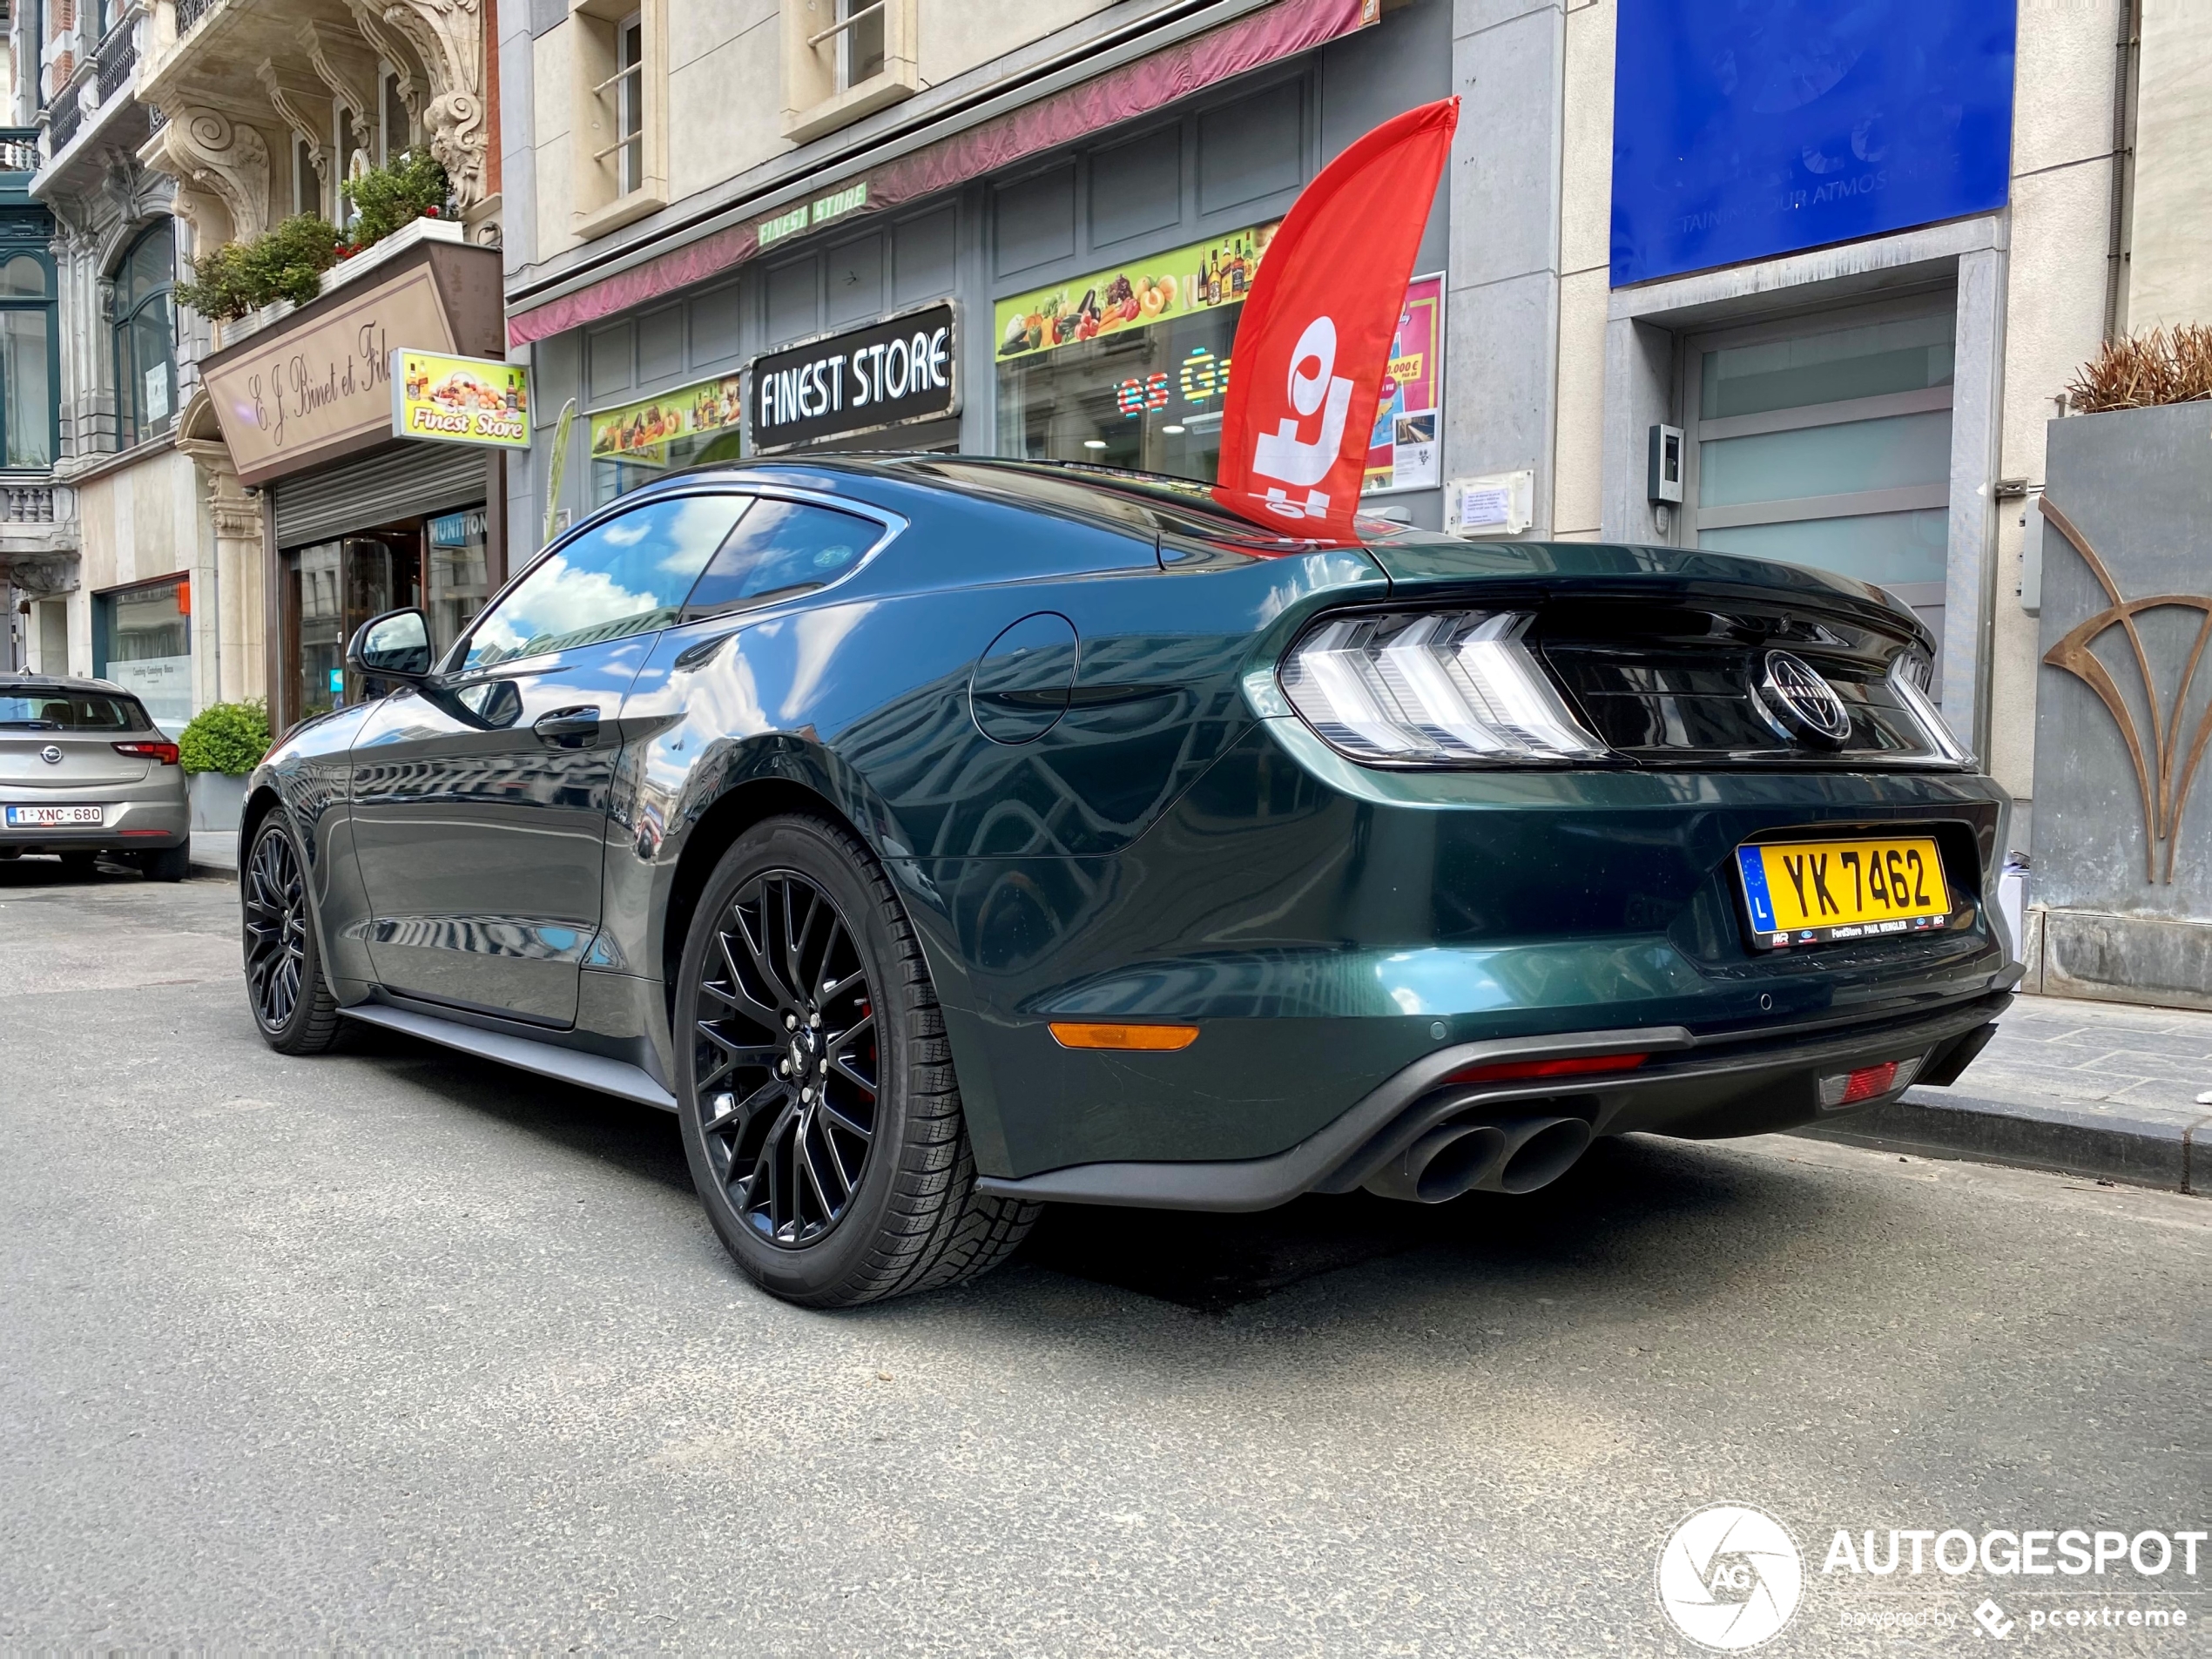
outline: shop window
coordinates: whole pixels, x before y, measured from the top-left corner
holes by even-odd
[[[182,726],[192,715],[191,661],[191,590],[188,577],[179,576],[95,596],[95,674],[134,692],[157,723],[170,730]]]
[[[742,379],[732,374],[675,390],[658,397],[593,413],[589,418],[590,503],[595,509],[678,468],[741,458]]]
[[[51,466],[56,448],[57,343],[53,327],[52,266],[44,255],[22,252],[0,261],[0,455],[8,469],[44,469]]]
[[[785,137],[799,142],[832,132],[919,91],[916,0],[782,0],[781,23],[785,67]]]
[[[574,28],[574,105],[579,115],[574,128],[580,148],[572,169],[577,200],[574,227],[581,237],[591,238],[664,206],[667,199],[665,124],[666,55],[664,0],[648,0],[641,8],[624,0],[577,0],[570,15]]]
[[[1940,638],[1948,526],[1954,308],[1948,295],[1937,301],[1861,307],[1821,319],[1743,329],[1693,341],[1685,356],[1684,408],[1690,435],[1684,537],[1700,547],[1811,565],[1884,586],[1923,616]]]
[[[1222,404],[1229,387],[1234,338],[1241,306],[1275,226],[1269,224],[1000,301],[995,309],[999,453],[1016,458],[1082,461],[1160,472],[1211,483],[1217,474]]]
[[[541,562],[488,613],[469,639],[463,671],[605,643],[665,627],[677,617],[695,581],[746,509],[747,498],[728,495],[696,495],[657,500],[593,527]]]
[[[482,609],[490,594],[488,513],[477,509],[439,516],[428,521],[424,607],[430,617],[434,658],[441,658]]]
[[[169,430],[174,412],[174,353],[172,288],[174,280],[173,221],[165,219],[142,233],[132,245],[114,278],[114,353],[119,444],[125,448]]]

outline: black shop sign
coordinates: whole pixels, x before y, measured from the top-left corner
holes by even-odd
[[[860,434],[948,415],[955,410],[956,343],[953,306],[942,303],[761,356],[752,365],[749,399],[753,448],[766,451]]]

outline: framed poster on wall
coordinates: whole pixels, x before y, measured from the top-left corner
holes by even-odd
[[[1409,282],[1377,409],[1361,493],[1366,496],[1440,488],[1442,480],[1441,453],[1445,276],[1441,272],[1416,276]]]

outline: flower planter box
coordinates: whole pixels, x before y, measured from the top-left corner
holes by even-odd
[[[190,775],[189,786],[191,813],[190,826],[192,830],[235,833],[239,826],[246,794],[246,778],[216,772],[201,772]]]

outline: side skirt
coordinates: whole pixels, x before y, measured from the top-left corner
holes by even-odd
[[[508,1033],[492,1031],[415,1011],[369,1001],[340,1008],[342,1016],[390,1029],[537,1075],[551,1077],[672,1113],[678,1109],[675,1098],[642,1068],[609,1057]]]

